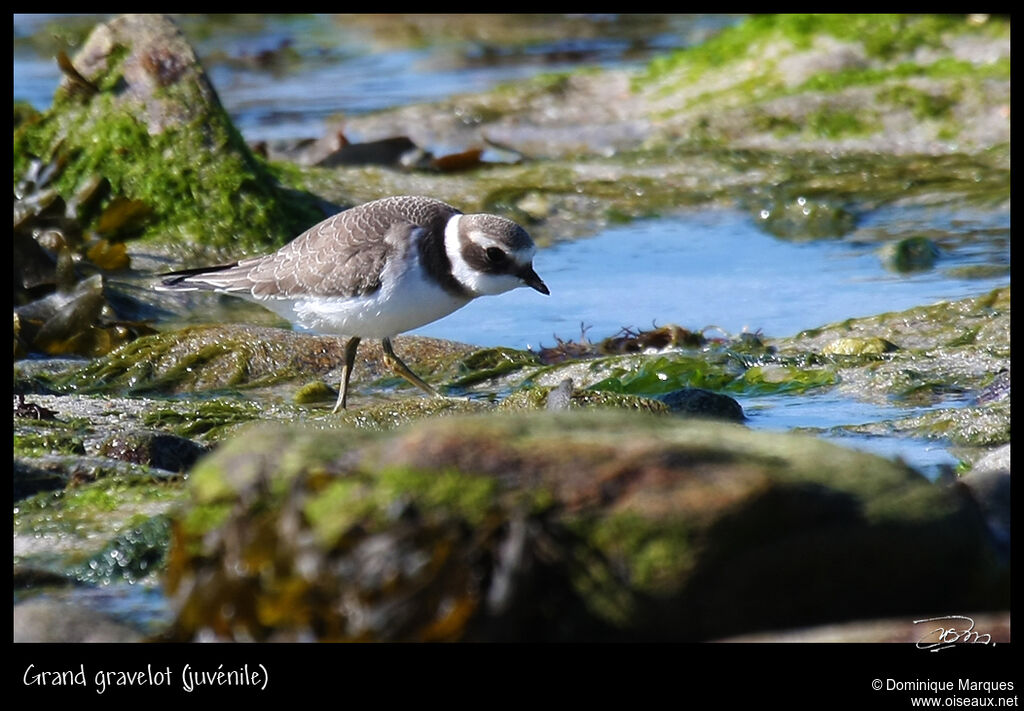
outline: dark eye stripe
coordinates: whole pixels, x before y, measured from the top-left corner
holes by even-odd
[[[486,249],[467,240],[462,246],[462,257],[468,265],[477,271],[494,274],[511,273],[515,263],[499,248],[493,247]],[[503,255],[504,258],[494,259],[491,253],[492,249]]]

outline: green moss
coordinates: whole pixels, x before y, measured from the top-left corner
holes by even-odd
[[[283,244],[322,217],[308,197],[286,194],[260,159],[252,154],[220,105],[215,103],[189,123],[152,134],[117,98],[116,86],[121,74],[117,56],[99,83],[101,91],[83,104],[75,99],[59,97],[52,108],[35,121],[23,123],[14,133],[14,175],[21,175],[32,155],[48,160],[58,156],[66,163],[54,186],[66,200],[87,179],[100,174],[109,181],[112,195],[140,201],[151,209],[153,217],[141,237],[170,246],[179,246],[183,239],[234,254],[255,252]],[[172,86],[162,90],[168,98],[180,93],[179,99],[193,108],[198,100],[193,90]]]
[[[318,380],[307,384],[298,389],[293,397],[293,402],[297,404],[307,404],[330,400],[337,398],[338,392],[321,380]]]
[[[944,79],[969,78],[973,80],[990,79],[1009,79],[1010,61],[1004,58],[985,65],[979,65],[949,57],[944,57],[930,64],[923,65],[913,62],[904,62],[887,67],[850,69],[813,75],[800,85],[792,89],[789,93],[802,93],[808,91],[837,92],[853,86],[867,86],[897,81],[901,83],[886,87],[880,93],[879,100],[888,103],[898,103],[914,110],[923,117],[945,116],[956,100],[956,96],[933,95],[919,90],[913,90],[905,94],[908,87],[901,81],[913,77]]]
[[[951,109],[957,102],[959,97],[942,94],[936,94],[923,91],[904,84],[888,86],[876,92],[875,96],[877,101],[909,109],[918,120],[948,118],[951,113]]]
[[[610,513],[599,519],[576,520],[572,525],[578,533],[607,558],[624,562],[628,568],[628,580],[631,585],[647,593],[659,593],[678,586],[685,580],[685,574],[694,566],[693,528],[680,519],[651,519],[632,512]]]
[[[880,124],[874,118],[868,118],[863,111],[858,113],[825,107],[809,114],[805,117],[805,124],[808,131],[819,137],[831,139],[841,138],[847,136],[856,136],[865,135],[879,130]]]
[[[13,120],[14,128],[17,129],[21,124],[31,122],[37,121],[41,116],[40,112],[34,108],[31,104],[25,101],[15,100],[13,106]]]
[[[454,471],[438,472],[423,472],[405,469],[385,469],[376,474],[373,483],[375,500],[380,510],[403,497],[409,497],[426,510],[441,509],[449,513],[454,513],[474,526],[480,525],[496,504],[500,488],[497,481],[488,477],[469,475]]]
[[[778,137],[782,137],[800,132],[803,128],[802,124],[792,117],[784,116],[779,116],[761,113],[756,113],[753,119],[752,124],[756,130],[763,132],[770,132]]]
[[[365,487],[363,483],[354,479],[345,478],[333,481],[323,490],[305,504],[303,513],[316,533],[318,539],[322,545],[329,548],[343,536],[350,528],[374,515],[377,511],[375,502],[361,493]]]

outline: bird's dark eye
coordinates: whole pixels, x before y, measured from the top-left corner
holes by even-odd
[[[493,264],[501,264],[505,262],[508,256],[499,248],[495,247],[491,247],[486,249],[486,256],[488,261]]]

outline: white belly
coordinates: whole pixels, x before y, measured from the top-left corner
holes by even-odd
[[[344,299],[312,296],[289,299],[265,299],[257,302],[292,322],[298,328],[322,334],[380,338],[391,337],[442,318],[468,303],[470,298],[451,295],[430,279],[419,269],[418,260],[413,260],[405,270],[389,269],[384,275],[381,288],[371,295]]]

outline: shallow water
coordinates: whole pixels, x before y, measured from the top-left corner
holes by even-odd
[[[738,398],[748,419],[746,423],[750,428],[781,432],[805,428],[821,431],[819,436],[841,446],[868,452],[891,459],[901,459],[933,481],[950,476],[959,463],[959,459],[951,454],[943,443],[925,439],[873,436],[831,429],[853,424],[864,424],[886,420],[893,420],[922,414],[928,408],[903,408],[860,402],[832,391],[819,393],[805,393],[798,397],[783,395],[765,396],[754,398]],[[947,402],[942,407],[954,406]]]
[[[334,15],[271,15],[175,16],[194,47],[230,115],[247,140],[291,139],[322,136],[328,116],[355,114],[486,90],[497,83],[580,66],[626,66],[645,61],[657,53],[698,42],[712,32],[737,21],[738,15],[659,15],[497,16],[462,20],[452,15],[448,27],[428,22],[421,31],[398,18],[369,20]],[[14,98],[27,101],[40,110],[48,107],[61,77],[50,49],[57,43],[28,42],[33,35],[53,33],[52,26],[81,27],[83,36],[92,23],[108,20],[112,15],[15,15],[14,20]]]
[[[733,334],[748,330],[779,338],[837,321],[977,295],[1009,283],[1009,212],[952,212],[947,208],[885,208],[862,217],[854,233],[843,239],[794,242],[778,239],[759,229],[755,216],[728,210],[712,210],[653,219],[608,229],[590,238],[563,243],[539,252],[534,265],[551,290],[550,298],[526,288],[499,296],[479,299],[446,318],[413,332],[481,345],[534,348],[580,337],[581,323],[593,341],[613,335],[622,328],[642,329],[673,323],[695,331],[712,325]],[[949,244],[933,269],[914,273],[888,271],[876,240],[881,230],[886,236],[928,233]],[[949,270],[977,264],[1006,265],[1006,274],[975,279],[960,278]],[[971,238],[977,232],[985,232],[985,240]]]

